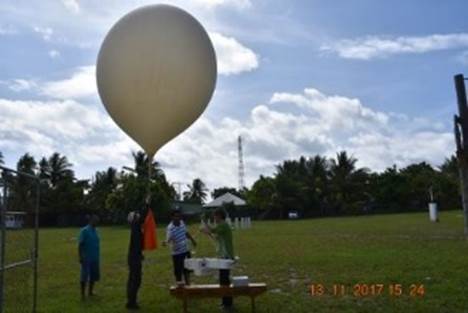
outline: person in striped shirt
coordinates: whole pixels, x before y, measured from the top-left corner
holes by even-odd
[[[174,210],[171,215],[172,219],[171,223],[168,226],[166,232],[166,240],[164,241],[164,245],[171,244],[172,252],[172,256],[174,269],[174,273],[177,285],[190,285],[189,275],[189,271],[184,268],[184,261],[186,258],[190,258],[190,253],[187,238],[191,241],[193,246],[196,246],[196,242],[187,230],[185,223],[182,220],[182,216],[180,210]],[[185,278],[182,281],[182,275]]]

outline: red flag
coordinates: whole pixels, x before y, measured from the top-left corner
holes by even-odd
[[[151,209],[148,209],[148,210],[143,226],[143,240],[142,249],[145,250],[153,250],[158,248],[157,240],[156,225],[153,213]]]

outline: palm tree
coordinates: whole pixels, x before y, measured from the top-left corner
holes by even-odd
[[[43,180],[47,180],[49,179],[50,167],[48,161],[45,157],[42,157],[40,161],[39,162],[39,169],[38,174],[40,179]]]
[[[94,179],[91,185],[90,191],[88,197],[88,203],[93,211],[97,211],[102,210],[106,207],[106,203],[107,199],[112,192],[116,189],[118,181],[117,171],[114,167],[110,167],[105,171],[99,171],[95,173]]]
[[[67,180],[73,180],[74,174],[72,170],[71,171],[72,164],[68,162],[67,156],[62,156],[57,152],[52,154],[48,160],[48,177],[52,186],[55,187],[62,181]]]
[[[271,212],[277,208],[277,195],[276,191],[275,180],[271,177],[265,177],[262,175],[260,175],[259,179],[254,183],[252,187],[247,193],[247,200],[250,206],[254,207],[260,211],[260,219],[270,216]]]
[[[96,172],[94,179],[91,185],[91,192],[94,190],[107,190],[111,191],[116,187],[117,183],[117,171],[114,167],[110,167],[105,171],[100,171]]]
[[[316,156],[307,160],[306,167],[306,176],[307,184],[310,190],[310,195],[312,198],[312,205],[317,204],[319,209],[320,215],[324,216],[326,212],[327,202],[327,198],[329,194],[329,185],[328,181],[329,173],[329,163],[327,159],[317,154]]]
[[[148,156],[142,150],[137,152],[132,152],[134,160],[134,169],[136,173],[138,178],[144,179],[148,179],[148,161],[149,163]],[[159,163],[153,160],[151,168],[151,179],[153,180],[160,181],[165,180],[165,175],[161,168]]]
[[[332,192],[332,196],[335,208],[338,213],[343,210],[350,209],[350,204],[359,205],[357,200],[362,201],[366,192],[365,187],[369,170],[365,168],[357,169],[356,167],[357,159],[352,156],[348,156],[347,151],[344,151],[337,153],[336,158],[330,161],[330,180]],[[356,206],[352,209],[358,209]]]
[[[319,155],[314,156],[316,157],[310,158],[307,162],[307,166],[310,171],[316,176],[321,177],[326,177],[328,173],[328,170],[329,164],[326,158]]]
[[[33,197],[33,193],[36,192],[35,183],[32,179],[23,175],[17,175],[13,181],[12,190],[12,205],[14,210],[21,211],[29,211],[33,209],[34,198]],[[37,164],[33,157],[27,153],[21,157],[17,163],[17,171],[31,175],[35,175],[36,168]]]
[[[440,188],[437,176],[437,171],[429,164],[425,162],[420,162],[422,163],[409,165],[401,170],[401,174],[408,183],[409,185],[408,191],[410,196],[411,202],[408,206],[415,209],[423,209],[432,196],[430,190],[432,190],[438,200],[440,193]]]
[[[336,159],[331,159],[330,172],[332,177],[339,178],[343,180],[349,177],[356,169],[356,165],[357,159],[352,156],[349,158],[346,151],[342,151],[336,154]]]
[[[17,170],[21,172],[33,175],[35,175],[37,164],[34,158],[27,153],[26,154],[22,156],[19,160],[17,164]]]
[[[458,161],[456,156],[454,155],[453,154],[450,158],[446,158],[444,162],[439,168],[442,174],[444,174],[455,179],[458,179],[459,173]]]
[[[278,218],[285,218],[285,212],[292,210],[299,211],[303,215],[307,206],[307,199],[308,197],[307,186],[302,178],[306,172],[306,159],[302,156],[299,161],[293,160],[288,160],[284,162],[276,167],[277,171],[275,177],[275,187],[278,199]]]
[[[439,195],[440,208],[456,208],[462,207],[461,200],[461,193],[459,173],[459,168],[457,156],[453,155],[449,158],[445,159],[444,163],[439,167],[440,173],[437,180],[437,186],[440,190]]]
[[[203,204],[206,199],[208,194],[208,190],[206,186],[202,180],[198,178],[197,178],[193,180],[192,185],[187,185],[190,191],[184,192],[184,200],[187,201]]]

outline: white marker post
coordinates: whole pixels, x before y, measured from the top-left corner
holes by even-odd
[[[430,186],[429,191],[430,200],[429,205],[429,213],[430,221],[433,222],[439,222],[438,213],[437,203],[435,202],[434,201],[433,188],[434,187]]]

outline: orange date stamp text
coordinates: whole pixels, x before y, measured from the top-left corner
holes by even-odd
[[[344,296],[351,295],[357,297],[371,297],[387,295],[395,297],[407,296],[414,297],[424,297],[426,290],[424,284],[413,284],[405,285],[397,283],[386,284],[374,283],[370,284],[362,283],[357,283],[353,285],[337,284],[326,285],[319,283],[310,284],[310,295],[314,297],[327,296]]]

